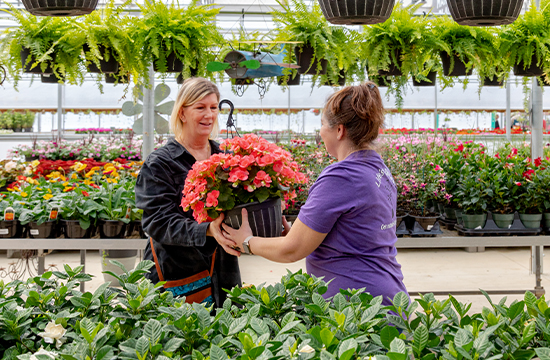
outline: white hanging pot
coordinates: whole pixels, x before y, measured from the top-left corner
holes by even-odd
[[[524,0],[447,0],[448,7],[453,18],[459,25],[478,26],[494,26],[510,24],[516,20],[520,13],[523,5]]]
[[[389,18],[395,4],[395,0],[319,0],[320,7],[325,17],[330,23],[337,24],[357,25],[362,24],[374,24],[384,22]]]

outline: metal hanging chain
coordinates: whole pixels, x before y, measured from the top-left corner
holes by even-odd
[[[233,129],[238,138],[241,135],[239,134],[233,118],[234,106],[232,102],[230,100],[226,99],[222,99],[219,104],[219,110],[222,110],[223,104],[227,104],[230,108],[229,114],[228,117],[226,124],[227,131],[226,138],[228,138],[230,131],[231,133],[231,137],[234,138],[235,136],[233,132]],[[227,148],[226,150],[223,152],[227,152]]]

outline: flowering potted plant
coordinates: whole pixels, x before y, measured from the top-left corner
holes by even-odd
[[[241,210],[245,205],[249,213],[250,222],[253,232],[259,236],[279,236],[282,228],[281,215],[281,198],[286,197],[291,199],[296,196],[294,191],[289,187],[297,183],[305,184],[307,180],[306,176],[298,170],[298,164],[292,160],[292,156],[280,147],[254,134],[247,134],[241,137],[226,140],[221,144],[220,149],[228,151],[227,153],[214,154],[207,160],[195,163],[187,177],[185,185],[181,204],[185,211],[193,210],[193,216],[199,223],[212,219],[216,219],[222,211],[227,213],[224,222],[231,226],[240,226],[241,220]],[[276,221],[272,228],[266,229],[261,225],[268,226],[267,221],[270,216]],[[267,207],[265,211],[257,208]]]

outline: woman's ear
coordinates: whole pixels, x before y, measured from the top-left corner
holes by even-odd
[[[337,130],[337,140],[342,140],[345,136],[345,128],[343,124],[339,124]]]

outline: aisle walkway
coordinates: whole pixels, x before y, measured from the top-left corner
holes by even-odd
[[[406,285],[409,290],[422,292],[435,291],[474,290],[481,288],[485,290],[506,289],[534,289],[535,277],[530,272],[530,248],[515,249],[497,248],[491,248],[484,252],[478,253],[468,253],[460,249],[424,250],[399,250],[398,260],[402,265]],[[286,269],[296,271],[301,268],[305,269],[305,260],[289,264],[279,264],[254,256],[241,256],[240,261],[243,282],[257,284],[266,283],[271,284],[279,281],[282,275],[286,274]],[[94,291],[103,281],[99,253],[91,250],[87,255],[87,263],[86,272],[95,275],[94,279],[86,285],[86,291]],[[80,263],[80,252],[55,252],[46,258],[46,266],[54,264],[61,269],[64,262],[74,267]],[[459,301],[473,303],[472,311],[480,311],[482,307],[488,304],[484,296],[458,296]],[[543,275],[543,285],[550,291],[550,263],[546,263],[547,274]],[[7,268],[9,263],[17,262],[17,259],[7,259],[6,253],[0,255],[0,267]],[[523,298],[519,295],[508,295],[508,300]],[[493,299],[499,300],[505,295],[492,295]]]

